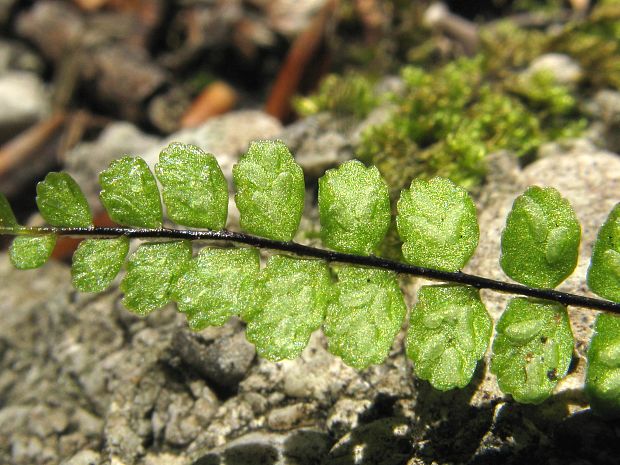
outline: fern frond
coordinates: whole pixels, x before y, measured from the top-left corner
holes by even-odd
[[[319,206],[322,239],[331,250],[293,243],[303,209],[305,189],[303,174],[287,148],[280,140],[255,142],[232,170],[242,228],[251,234],[225,230],[228,198],[226,181],[214,157],[193,146],[175,143],[163,150],[155,170],[163,191],[163,206],[176,224],[207,229],[191,230],[164,228],[162,201],[156,179],[143,159],[124,156],[100,174],[101,200],[112,219],[125,227],[93,227],[90,209],[78,186],[66,173],[50,173],[38,187],[37,205],[50,226],[26,228],[19,226],[6,198],[0,194],[0,234],[15,235],[9,254],[17,269],[41,267],[51,254],[58,237],[73,236],[85,239],[74,253],[72,271],[73,285],[82,292],[100,292],[108,287],[125,264],[126,272],[120,284],[125,307],[143,316],[173,300],[193,331],[220,324],[236,314],[247,322],[247,338],[256,345],[259,354],[271,360],[298,357],[313,331],[322,327],[328,338],[330,351],[358,370],[384,361],[407,313],[397,274],[408,274],[450,284],[421,287],[409,324],[406,349],[418,376],[442,391],[467,385],[490,343],[492,322],[477,292],[482,288],[525,296],[513,299],[497,324],[491,366],[502,390],[521,402],[539,403],[549,396],[558,380],[566,375],[574,343],[565,306],[572,305],[620,314],[620,248],[619,205],[614,209],[600,231],[587,279],[592,291],[615,302],[553,290],[574,270],[581,230],[570,204],[554,189],[532,187],[516,200],[502,235],[502,268],[521,285],[459,272],[475,251],[480,236],[475,207],[468,193],[446,179],[416,180],[400,196],[396,221],[407,264],[371,255],[383,240],[391,221],[388,187],[376,169],[352,160],[319,179]],[[620,384],[614,381],[620,361],[614,319],[601,318],[590,350],[589,391],[594,400],[600,394],[604,399],[602,404],[620,412]],[[261,270],[258,249],[278,250]],[[149,239],[128,257],[129,239]],[[198,240],[213,243],[193,257],[192,244]],[[219,241],[228,247],[213,247]],[[230,247],[231,242],[247,247]]]

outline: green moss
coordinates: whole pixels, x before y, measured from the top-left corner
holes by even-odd
[[[373,80],[358,73],[350,73],[343,76],[333,74],[328,76],[323,80],[317,93],[308,97],[301,97],[294,100],[295,111],[304,116],[308,116],[323,111],[329,111],[339,115],[363,118],[379,103],[379,97],[373,92],[374,85]]]
[[[366,162],[377,166],[391,187],[392,198],[414,177],[429,178],[437,175],[447,177],[463,187],[473,189],[481,183],[486,173],[486,157],[488,153],[508,149],[518,156],[530,155],[541,144],[566,133],[575,134],[581,126],[569,125],[567,120],[576,118],[576,103],[568,88],[558,84],[547,74],[538,74],[517,86],[512,80],[486,81],[489,73],[483,56],[471,59],[457,60],[433,72],[428,72],[416,67],[405,67],[401,73],[406,89],[404,94],[395,99],[396,109],[391,117],[383,124],[371,127],[363,134],[362,141],[357,150],[357,156]]]
[[[620,1],[609,1],[597,6],[585,21],[572,23],[565,27],[562,32],[549,41],[547,49],[568,54],[577,60],[585,71],[585,79],[587,83],[597,87],[610,86],[620,90]]]
[[[544,32],[534,29],[530,30],[519,27],[510,21],[505,20],[488,27],[482,27],[480,33],[480,52],[484,57],[487,73],[497,78],[506,78],[512,75],[516,70],[525,68],[533,59],[545,53],[548,40]]]
[[[516,80],[512,90],[516,93],[524,97],[532,107],[546,110],[550,113],[556,115],[562,115],[569,114],[576,108],[576,100],[567,87],[557,83],[555,78],[552,72],[548,70],[543,70],[532,74],[531,76],[521,76]]]

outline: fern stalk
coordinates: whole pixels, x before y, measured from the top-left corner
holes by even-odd
[[[535,288],[461,272],[452,272],[411,265],[374,256],[362,256],[333,251],[309,246],[290,241],[284,242],[248,234],[226,230],[217,231],[205,230],[186,230],[167,228],[152,229],[112,227],[69,228],[47,227],[36,227],[15,229],[0,228],[0,234],[23,236],[48,234],[69,237],[108,238],[126,237],[140,239],[169,239],[199,241],[221,241],[247,245],[259,248],[292,253],[299,256],[316,258],[328,261],[387,270],[402,274],[434,280],[469,285],[479,289],[487,289],[504,293],[515,294],[557,302],[567,306],[574,306],[620,314],[620,303],[549,289]]]

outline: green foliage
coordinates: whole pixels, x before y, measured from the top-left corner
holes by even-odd
[[[18,269],[32,269],[40,267],[47,262],[53,251],[56,241],[56,234],[47,234],[38,236],[21,236],[15,237],[9,249],[9,254],[12,264]]]
[[[587,275],[587,282],[590,289],[595,293],[601,297],[615,301],[620,301],[620,203],[618,203],[611,212],[599,232],[593,250],[592,258],[590,264]]]
[[[584,81],[596,87],[612,87],[620,90],[620,3],[607,2],[609,4],[600,4],[595,7],[587,18],[583,21],[568,23],[560,33],[554,35],[548,39],[547,49],[568,54],[577,60],[585,72]]]
[[[470,382],[478,361],[483,357],[488,347],[492,331],[492,321],[484,305],[480,299],[479,291],[473,287],[457,285],[422,286],[418,292],[418,301],[411,311],[407,341],[407,355],[413,360],[415,373],[419,378],[427,380],[437,389],[444,391],[457,387],[462,388]]]
[[[553,288],[557,286],[573,272],[577,262],[581,231],[578,220],[570,204],[555,189],[532,186],[516,199],[508,216],[505,229],[502,234],[500,263],[505,273],[515,280],[529,286]]]
[[[18,228],[17,220],[9,203],[7,198],[0,192],[0,229],[5,229],[14,230]]]
[[[244,281],[252,282],[257,279],[259,271],[259,255],[256,249],[228,248],[204,248],[199,253],[187,266],[184,273],[173,288],[171,294],[172,300],[176,302],[180,311],[186,314],[190,328],[195,331],[199,331],[210,325],[223,325],[231,316],[239,315],[243,308],[240,290]]]
[[[362,119],[380,105],[391,102],[393,109],[386,121],[371,125],[364,131],[355,151],[359,159],[378,168],[390,186],[392,198],[414,178],[446,177],[469,189],[475,189],[486,176],[486,154],[508,149],[517,156],[532,155],[541,144],[562,138],[578,136],[585,128],[586,120],[582,117],[571,89],[555,81],[552,74],[547,72],[534,73],[524,80],[519,77],[532,60],[546,52],[556,50],[545,33],[534,29],[521,29],[508,21],[481,29],[480,54],[473,58],[460,58],[436,68],[437,56],[432,53],[440,48],[428,43],[419,45],[413,53],[422,52],[428,62],[418,66],[404,66],[399,70],[405,89],[381,92],[372,79],[359,72],[351,72],[341,76],[332,75],[325,79],[316,95],[297,100],[297,108],[303,115],[322,111]]]
[[[147,164],[143,159],[136,157],[124,157],[111,163],[109,168],[100,173],[99,180],[101,187],[100,199],[112,220],[122,225],[149,228],[161,228],[163,221],[163,217],[160,196],[156,181]]]
[[[156,309],[164,306],[170,300],[172,291],[179,277],[185,270],[192,256],[192,249],[189,241],[174,241],[170,242],[146,243],[140,246],[128,261],[126,274],[119,286],[124,293],[123,305],[133,312],[142,315],[147,315]]]
[[[593,407],[601,415],[612,418],[620,418],[620,316],[600,313],[597,317],[594,328],[594,334],[587,353],[588,363],[586,378],[586,391]]]
[[[86,228],[92,226],[92,216],[87,201],[77,183],[66,173],[61,173],[51,172],[45,177],[44,181],[38,183],[36,188],[37,192],[36,202],[39,210],[44,219],[53,226]]]
[[[492,373],[496,374],[499,386],[504,393],[511,394],[516,401],[526,403],[540,403],[550,396],[559,379],[563,378],[568,370],[573,350],[573,338],[566,308],[560,304],[546,301],[522,298],[513,298],[509,303],[497,324],[496,330],[497,334],[493,343],[491,367]]]
[[[280,255],[271,256],[257,280],[247,281],[245,292],[251,294],[247,297],[243,318],[247,323],[246,335],[249,341],[255,344],[258,354],[270,360],[292,359],[298,357],[306,346],[312,332],[320,327],[325,317],[326,308],[331,298],[331,277],[326,263],[315,260],[303,260]]]
[[[361,162],[355,160],[344,163],[336,169],[329,170],[319,180],[318,202],[321,226],[321,237],[324,244],[337,251],[368,255],[374,252],[385,236],[391,221],[390,203],[387,185],[375,167],[366,168]]]
[[[374,92],[372,80],[360,74],[350,73],[343,76],[331,75],[324,78],[317,93],[313,96],[295,99],[294,104],[296,111],[302,115],[307,116],[323,111],[328,111],[345,116],[351,115],[363,119],[378,104],[380,99]]]
[[[402,250],[405,260],[414,265],[449,271],[460,270],[472,256],[478,244],[479,232],[475,206],[467,191],[444,178],[434,178],[428,181],[418,179],[411,182],[410,189],[402,191],[397,207],[398,213],[396,220],[399,234],[403,242]]]
[[[226,180],[214,156],[206,153],[196,146],[178,143],[172,143],[161,152],[155,168],[157,177],[163,188],[162,193],[168,216],[177,224],[193,227],[219,230],[225,228],[228,211],[228,188]]]
[[[576,106],[576,99],[566,86],[558,84],[552,72],[547,70],[542,70],[525,77],[520,77],[514,86],[513,90],[526,98],[531,105],[542,109],[546,109],[549,113],[556,115],[567,114],[574,110]]]
[[[38,206],[53,228],[20,228],[6,198],[0,194],[0,232],[16,236],[9,251],[14,266],[24,269],[41,266],[49,258],[58,236],[76,234],[75,227],[89,229],[77,233],[98,238],[84,240],[73,255],[73,286],[84,292],[104,291],[114,280],[129,254],[129,237],[160,238],[159,242],[143,243],[129,258],[120,286],[125,307],[143,316],[174,300],[194,331],[225,323],[232,316],[240,316],[247,324],[246,335],[265,359],[278,360],[299,356],[314,331],[323,325],[331,351],[353,368],[362,369],[384,360],[403,324],[407,307],[395,273],[387,269],[405,270],[405,264],[382,261],[373,256],[391,222],[388,188],[379,172],[354,160],[326,173],[319,181],[318,201],[324,244],[334,249],[356,254],[346,256],[289,242],[296,232],[303,207],[304,184],[302,172],[282,142],[255,142],[234,170],[242,227],[275,240],[267,243],[273,249],[331,260],[337,258],[352,265],[331,265],[321,260],[272,255],[262,270],[257,249],[266,245],[262,238],[222,231],[162,230],[162,206],[156,181],[143,159],[124,157],[101,174],[102,202],[116,221],[152,230],[101,229],[90,227],[90,211],[78,187],[67,175],[53,173],[39,187]],[[476,288],[458,284],[421,287],[408,327],[407,352],[419,377],[442,390],[466,386],[488,345],[493,325]],[[465,190],[446,179],[414,180],[398,201],[397,229],[403,240],[403,255],[408,262],[425,267],[417,273],[457,282],[473,282],[475,287],[488,287],[489,280],[458,273],[475,251],[479,235],[475,206]],[[513,298],[498,323],[491,364],[501,389],[520,402],[539,403],[549,396],[559,378],[565,376],[574,346],[565,306],[549,301]],[[502,267],[513,278],[532,285],[554,287],[574,270],[581,229],[569,204],[554,189],[531,187],[515,201],[502,237]],[[165,208],[179,222],[224,227],[226,220],[222,173],[213,157],[192,146],[173,144],[161,152],[156,170],[163,187]],[[618,407],[617,320],[600,317],[590,351],[588,389],[596,405]],[[599,233],[588,277],[589,286],[602,296],[620,301],[617,257],[620,253],[620,204],[615,207]],[[193,258],[190,240],[166,239],[161,237],[202,238],[256,244],[254,248],[204,248]],[[466,142],[458,132],[446,135],[446,143],[465,149]],[[482,140],[491,122],[483,118],[473,123]],[[500,123],[505,102],[488,95]],[[411,70],[409,81],[424,83],[427,74]],[[441,132],[449,120],[430,120],[426,122]],[[456,101],[469,98],[462,88],[449,95]],[[481,146],[470,146],[472,157],[484,150]],[[561,298],[538,289],[554,301]]]
[[[328,338],[330,352],[341,357],[346,364],[358,369],[364,369],[372,364],[381,363],[387,355],[396,334],[400,329],[406,313],[404,299],[394,273],[382,270],[368,269],[350,266],[336,267],[338,280],[334,286],[334,296],[328,307],[324,327],[324,331]]]
[[[486,69],[490,76],[497,77],[501,79],[509,78],[515,71],[525,69],[534,59],[547,52],[548,35],[543,31],[537,28],[523,28],[509,20],[501,20],[488,27],[482,27],[480,31],[480,45],[481,53],[484,58]]]
[[[233,178],[237,191],[235,198],[240,214],[240,223],[242,228],[251,233],[276,240],[287,241],[291,240],[297,231],[303,210],[305,193],[303,172],[301,168],[294,160],[286,145],[280,141],[260,141],[251,143],[248,151],[233,168]]]
[[[557,136],[566,125],[566,120],[548,118],[548,113],[557,114],[559,102],[567,105],[570,94],[566,88],[546,81],[543,86],[537,81],[521,90],[529,97],[520,99],[507,78],[497,81],[488,78],[491,73],[488,62],[482,55],[472,59],[460,59],[432,72],[413,67],[404,67],[401,73],[406,88],[403,94],[395,97],[396,110],[386,122],[369,128],[363,135],[357,154],[364,161],[376,165],[394,190],[400,190],[413,178],[447,177],[463,187],[470,188],[477,186],[486,174],[486,154],[500,150],[509,150],[520,156],[532,153],[540,144]],[[541,96],[551,89],[554,93],[545,99]],[[565,113],[568,108],[560,107]]]
[[[71,272],[72,274],[72,283],[75,288],[82,292],[101,292],[107,288],[118,274],[123,265],[129,249],[129,241],[127,237],[123,236],[115,239],[88,239],[81,242],[74,254]]]

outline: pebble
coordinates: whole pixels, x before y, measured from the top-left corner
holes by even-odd
[[[42,80],[36,74],[24,71],[10,71],[0,75],[0,143],[10,139],[23,129],[44,118],[50,114],[50,103],[48,93]]]
[[[573,87],[578,84],[583,75],[583,71],[578,63],[568,55],[556,53],[548,53],[538,57],[531,62],[524,74],[527,76],[543,71],[551,73],[554,77],[557,83]]]

